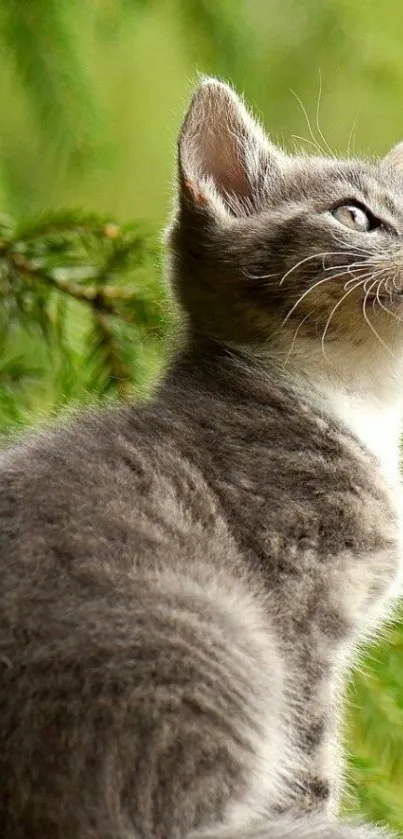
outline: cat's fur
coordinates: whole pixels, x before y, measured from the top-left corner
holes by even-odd
[[[203,833],[215,839],[375,839],[380,830],[337,823],[336,817],[340,788],[338,712],[346,670],[358,643],[378,628],[398,590],[402,557],[399,515],[398,440],[402,402],[403,342],[401,292],[403,280],[403,183],[399,149],[379,164],[288,156],[271,145],[230,88],[209,80],[197,90],[180,137],[178,203],[168,237],[173,285],[187,317],[187,336],[152,402],[142,406],[95,412],[33,435],[1,455],[0,504],[0,833],[3,839],[177,839]],[[361,201],[387,225],[367,234],[342,226],[328,210],[347,199]]]

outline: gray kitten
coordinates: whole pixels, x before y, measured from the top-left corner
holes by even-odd
[[[177,208],[168,235],[173,286],[187,321],[186,336],[153,401],[145,405],[89,413],[33,435],[2,454],[0,489],[0,834],[3,839],[167,839],[201,835],[215,839],[376,839],[382,831],[336,822],[341,780],[337,717],[346,673],[358,644],[378,630],[398,593],[402,561],[398,459],[403,367],[403,152],[398,146],[379,164],[288,155],[273,146],[230,88],[209,79],[196,92],[180,136]]]

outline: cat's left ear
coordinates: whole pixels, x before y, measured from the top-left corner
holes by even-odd
[[[241,215],[257,211],[264,201],[264,195],[272,188],[273,180],[279,177],[286,158],[268,139],[261,127],[248,111],[240,97],[227,85],[214,79],[205,79],[196,91],[183,124],[179,140],[179,176],[181,196],[187,201],[221,215]]]
[[[382,161],[382,165],[395,170],[400,174],[403,174],[403,141],[394,146],[391,150]]]

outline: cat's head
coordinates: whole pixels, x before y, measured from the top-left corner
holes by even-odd
[[[196,336],[206,336],[270,354],[286,365],[320,364],[353,370],[355,365],[383,364],[403,354],[403,146],[396,146],[384,160],[373,163],[289,154],[274,146],[231,88],[210,78],[196,90],[179,137],[178,196],[176,212],[168,234],[173,284],[180,302],[188,317],[190,329]]]

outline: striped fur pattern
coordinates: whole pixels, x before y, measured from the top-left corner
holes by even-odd
[[[342,781],[339,718],[346,674],[362,641],[373,636],[390,613],[399,591],[402,564],[398,454],[401,409],[403,249],[403,196],[398,149],[380,164],[288,156],[273,146],[231,88],[209,79],[195,93],[179,139],[178,204],[167,236],[170,275],[183,316],[182,340],[152,400],[144,405],[87,412],[18,440],[0,455],[0,835],[5,839],[317,839],[382,839],[382,828],[339,823],[337,817]],[[364,232],[342,225],[332,213],[338,203],[355,201],[383,223]]]

